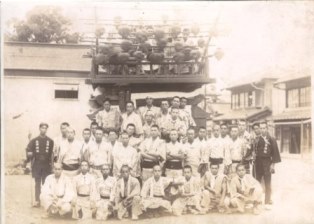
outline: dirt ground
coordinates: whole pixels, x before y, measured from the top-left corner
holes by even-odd
[[[264,210],[261,214],[257,216],[252,214],[234,214],[228,215],[215,213],[204,215],[187,215],[180,217],[175,217],[169,216],[150,219],[141,219],[136,222],[145,224],[166,223],[171,224],[183,222],[187,224],[198,223],[208,223],[215,224],[230,223],[235,224],[239,223],[275,224],[279,223],[292,224],[306,223],[310,224],[314,224],[314,163],[304,162],[292,159],[283,159],[283,162],[276,166],[276,173],[273,177],[273,197],[274,205],[271,211]],[[80,221],[54,219],[46,219],[42,218],[43,210],[31,207],[31,176],[5,176],[5,224],[39,224],[41,223],[46,224],[50,223],[55,224],[76,223]],[[117,223],[117,220],[110,220],[105,223]],[[92,223],[103,223],[93,219]],[[125,220],[121,222],[125,223],[134,221]],[[81,221],[80,223],[86,223]]]

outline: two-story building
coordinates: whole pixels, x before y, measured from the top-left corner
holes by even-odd
[[[279,100],[284,103],[284,107],[280,113],[274,113],[272,119],[275,125],[275,134],[279,144],[281,153],[291,155],[297,157],[308,158],[311,156],[312,148],[311,150],[312,145],[311,104],[311,75],[304,76],[304,75],[299,76],[295,75],[292,77],[287,77],[278,80],[274,83],[274,87],[282,92],[284,96]],[[279,102],[277,101],[273,103]]]
[[[277,80],[274,78],[264,78],[255,82],[251,82],[238,85],[227,88],[231,93],[231,99],[230,110],[220,116],[214,118],[214,122],[225,122],[230,124],[234,124],[238,120],[246,120],[249,126],[256,121],[264,120],[271,116],[273,99],[272,97],[274,89],[273,88],[273,83]]]

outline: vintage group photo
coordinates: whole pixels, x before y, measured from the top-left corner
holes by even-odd
[[[2,38],[2,113],[1,168],[2,198],[1,222],[9,224],[24,223],[28,224],[103,223],[131,222],[150,223],[252,223],[281,224],[314,223],[314,152],[312,148],[312,92],[311,77],[314,70],[314,3],[310,1],[249,1],[243,2],[189,1],[133,2],[129,1],[53,2],[21,2],[1,2]]]

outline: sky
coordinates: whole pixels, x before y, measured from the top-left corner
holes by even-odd
[[[95,10],[99,19],[112,19],[116,16],[120,16],[124,19],[160,20],[163,15],[167,15],[169,19],[179,19],[183,22],[199,22],[206,31],[213,22],[220,11],[218,28],[223,33],[211,41],[214,46],[210,49],[214,52],[216,48],[221,48],[225,56],[219,61],[211,57],[210,75],[217,79],[217,88],[222,89],[239,83],[255,81],[263,77],[279,77],[295,75],[299,73],[310,72],[314,70],[314,1],[278,1],[272,2],[268,1],[224,2],[112,2],[73,2],[65,4],[57,1],[49,2],[45,1],[39,4],[58,5],[63,8],[63,13],[73,20],[73,29],[86,32],[92,28],[86,24],[95,20]],[[15,17],[21,19],[25,18],[26,13],[39,3],[33,2],[17,2],[11,3],[5,1],[2,6],[4,28],[9,20]]]

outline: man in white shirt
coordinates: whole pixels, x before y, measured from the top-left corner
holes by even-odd
[[[112,159],[111,153],[109,149],[109,144],[103,140],[103,130],[100,126],[96,129],[95,138],[95,142],[91,144],[89,152],[89,160],[88,160],[91,167],[91,173],[95,175],[95,178],[101,177],[101,169],[104,164],[112,164],[111,158]]]
[[[98,124],[98,126],[103,127],[104,131],[107,132],[112,129],[118,131],[120,127],[120,118],[121,116],[118,110],[114,108],[111,107],[111,105],[110,98],[109,100],[108,98],[104,100],[103,105],[104,109],[98,112],[96,116],[96,121]]]
[[[116,178],[111,176],[109,176],[110,170],[110,165],[108,164],[104,164],[101,170],[102,176],[97,179],[96,180],[96,207],[97,205],[96,218],[98,220],[107,220],[109,216],[113,214],[114,202],[115,198],[116,184]]]
[[[142,120],[140,116],[141,115],[136,114],[134,110],[134,103],[131,101],[130,101],[126,103],[126,112],[122,114],[122,121],[121,130],[124,131],[126,130],[128,124],[133,123],[135,126],[135,131],[136,135],[140,136],[143,135],[143,127]]]
[[[172,206],[174,215],[178,216],[182,215],[183,211],[186,210],[194,214],[204,213],[204,209],[202,209],[200,205],[201,197],[201,190],[200,185],[199,178],[193,176],[192,174],[192,170],[191,166],[187,165],[183,168],[184,176],[182,177],[177,178],[176,183],[181,183],[179,190],[180,194],[179,198],[178,198],[174,201]]]
[[[71,178],[72,178],[78,174],[79,172],[81,157],[81,149],[82,147],[81,142],[75,139],[75,131],[72,127],[68,127],[67,136],[68,140],[60,145],[60,149],[58,162],[62,164],[63,168],[63,174]]]
[[[94,122],[91,122],[90,127],[91,132],[91,136],[90,140],[91,142],[95,142],[95,136],[96,130],[98,127],[98,125],[96,121],[92,121]]]
[[[228,209],[228,213],[231,213],[230,207],[236,208],[238,212],[243,213],[245,212],[246,205],[253,205],[253,214],[260,214],[263,197],[263,191],[261,186],[259,182],[251,175],[246,173],[245,166],[242,164],[238,164],[236,168],[236,175],[232,179],[230,185],[230,198],[226,198],[225,204]]]
[[[187,98],[185,97],[181,97],[180,100],[180,107],[181,111],[183,111],[184,112],[186,117],[188,121],[188,126],[191,127],[191,126],[195,127],[196,125],[196,124],[192,116],[192,114],[191,107],[188,108],[186,105],[187,105]]]
[[[60,126],[61,135],[55,138],[54,139],[54,150],[53,148],[54,160],[55,162],[58,161],[59,154],[60,152],[60,146],[62,143],[67,142],[67,128],[70,126],[69,123],[65,122],[62,122]]]
[[[221,174],[227,171],[227,167],[231,164],[230,157],[230,153],[228,149],[225,145],[223,140],[221,139],[220,134],[220,126],[218,125],[214,125],[213,130],[213,135],[208,141],[208,145],[209,159],[210,163],[218,164],[219,166],[219,173]]]
[[[201,146],[201,162],[204,163],[208,163],[208,158],[205,157],[208,156],[206,153],[208,145],[206,133],[206,128],[203,126],[202,125],[199,129],[198,133],[198,137],[195,138],[195,141],[199,143]]]
[[[74,195],[75,195],[73,200],[72,201],[72,218],[77,219],[91,219],[92,217],[92,210],[96,208],[96,204],[95,198],[96,196],[95,179],[93,175],[89,173],[89,165],[87,161],[82,161],[81,164],[81,173],[74,177],[73,179]]]
[[[130,168],[130,172],[132,176],[136,177],[137,175],[136,170],[137,172],[138,158],[138,154],[137,150],[133,147],[129,145],[129,138],[130,140],[128,133],[124,132],[120,135],[121,137],[121,142],[122,144],[117,145],[117,146],[113,152],[113,175],[116,177],[120,177],[120,170],[122,166],[122,165],[127,164]]]
[[[228,173],[229,179],[232,179],[236,174],[236,166],[242,162],[247,149],[246,146],[245,141],[242,139],[238,137],[239,131],[238,133],[238,128],[237,126],[233,126],[232,128],[231,126],[231,139],[229,144],[230,156],[232,163],[230,168],[229,169],[229,175]]]
[[[62,164],[58,163],[54,163],[54,173],[48,176],[47,177],[43,186],[42,187],[40,198],[41,204],[44,208],[48,216],[53,216],[57,215],[64,216],[69,213],[71,213],[71,202],[74,197],[73,187],[70,179],[62,173]]]
[[[172,209],[170,201],[166,200],[165,189],[172,183],[172,179],[166,177],[162,177],[161,174],[161,168],[158,164],[153,167],[153,176],[151,177],[145,182],[141,191],[142,201],[141,201],[143,208],[144,212],[148,209],[155,209],[162,208],[167,210],[167,212],[172,213]]]
[[[164,136],[168,136],[165,138],[169,138],[169,134],[172,129],[174,129],[178,131],[179,136],[187,134],[186,133],[187,127],[183,121],[179,119],[179,109],[177,108],[171,108],[170,113],[171,117],[166,121],[163,127],[163,129],[161,129],[161,131]]]
[[[81,151],[81,161],[85,160],[88,161],[89,155],[89,149],[91,142],[90,140],[91,136],[91,130],[87,128],[85,128],[82,133],[83,139]]]
[[[169,109],[175,108],[179,109],[179,111],[178,116],[180,120],[184,122],[185,125],[188,129],[189,125],[189,120],[187,116],[186,112],[184,112],[184,111],[180,109],[180,97],[176,96],[175,95],[172,99],[171,104],[171,108]]]
[[[245,129],[247,128],[246,121],[244,120],[239,120],[238,123],[238,127],[239,133],[238,137],[244,141],[246,146],[245,154],[243,158],[243,164],[245,165],[246,171],[248,174],[251,173],[251,163],[253,158],[252,157],[252,150],[251,146],[253,138],[250,133]]]
[[[144,122],[146,113],[149,111],[152,113],[153,117],[153,121],[156,121],[157,116],[158,112],[159,114],[160,108],[153,105],[153,101],[154,101],[152,97],[151,96],[147,96],[146,99],[146,105],[138,108],[138,111],[141,117],[143,122]]]
[[[184,163],[186,165],[188,165],[192,167],[192,173],[194,177],[199,177],[199,173],[198,171],[201,160],[201,146],[199,142],[197,141],[195,141],[195,130],[191,128],[189,128],[187,132],[187,142],[183,145],[185,153],[186,153]]]
[[[178,141],[178,131],[174,129],[170,131],[170,142],[166,144],[166,154],[165,173],[166,177],[172,178],[176,178],[180,176],[182,176],[183,162],[185,157],[185,153],[183,145],[179,142]]]
[[[149,138],[151,134],[151,128],[154,124],[155,126],[155,121],[153,121],[157,119],[154,119],[154,115],[152,111],[147,111],[144,116],[144,124],[143,126],[144,138]]]
[[[159,127],[161,131],[161,138],[167,140],[165,141],[169,142],[169,135],[168,137],[165,133],[164,135],[164,131],[166,128],[166,124],[168,120],[169,119],[171,118],[169,110],[169,102],[166,100],[162,100],[161,103],[160,111],[157,116],[157,124]]]
[[[165,144],[164,140],[160,139],[159,134],[159,128],[156,124],[151,127],[151,137],[144,140],[139,147],[141,155],[142,178],[143,183],[144,182],[149,178],[153,176],[153,167],[156,165],[163,164],[166,159]]]

